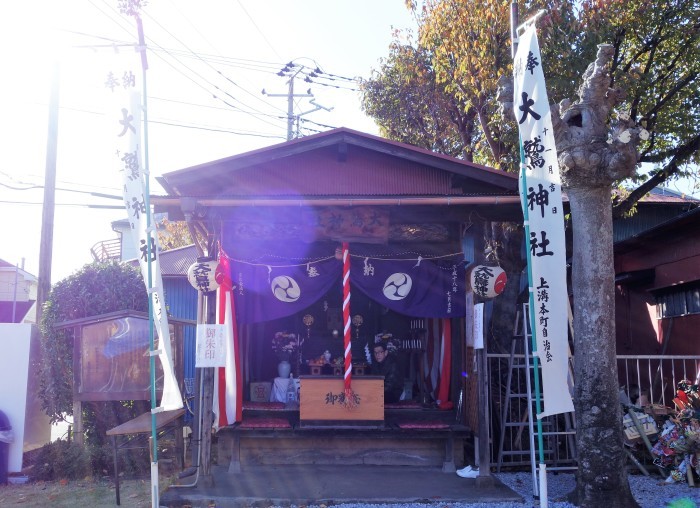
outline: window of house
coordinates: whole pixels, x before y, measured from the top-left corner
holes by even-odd
[[[692,283],[655,291],[656,306],[658,319],[674,317],[700,313],[700,280]]]

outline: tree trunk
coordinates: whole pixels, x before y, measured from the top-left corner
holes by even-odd
[[[630,491],[625,464],[626,458],[623,450],[622,421],[616,360],[613,246],[609,240],[612,236],[612,218],[609,186],[568,188],[568,193],[571,207],[574,235],[573,246],[572,285],[574,291],[575,367],[575,408],[576,412],[578,468],[575,502],[582,507],[630,508],[638,506]]]

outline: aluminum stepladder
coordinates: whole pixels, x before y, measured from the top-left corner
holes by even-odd
[[[506,465],[524,465],[529,462],[531,466],[534,496],[539,497],[538,470],[535,439],[536,432],[533,415],[535,411],[535,401],[532,391],[532,377],[535,375],[531,352],[531,335],[529,315],[529,303],[524,303],[521,311],[517,311],[507,373],[506,390],[501,417],[500,436],[496,471],[499,473],[506,457],[522,457],[529,456],[529,461],[509,461]],[[575,423],[572,412],[566,414],[547,416],[542,419],[545,459],[548,471],[576,470]],[[572,357],[569,353],[569,370],[568,379],[569,389],[573,393],[573,379]],[[520,447],[523,433],[527,428],[529,445],[527,449]],[[569,305],[568,313],[569,331],[573,337],[571,310]],[[506,436],[511,438],[506,449]]]

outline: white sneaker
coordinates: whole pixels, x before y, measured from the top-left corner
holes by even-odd
[[[469,465],[469,469],[465,468],[457,471],[457,475],[463,478],[476,478],[480,475],[478,469],[473,469]]]
[[[471,465],[467,465],[467,466],[461,469],[457,470],[457,472],[467,472],[472,470],[472,466]]]

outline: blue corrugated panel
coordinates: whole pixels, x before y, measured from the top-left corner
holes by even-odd
[[[163,282],[166,304],[170,317],[197,321],[197,292],[189,283],[185,275],[181,277],[166,277]],[[183,365],[185,384],[185,392],[183,396],[187,397],[190,404],[194,403],[193,393],[188,393],[188,389],[192,390],[194,386],[195,368],[196,326],[185,326],[183,332]]]

